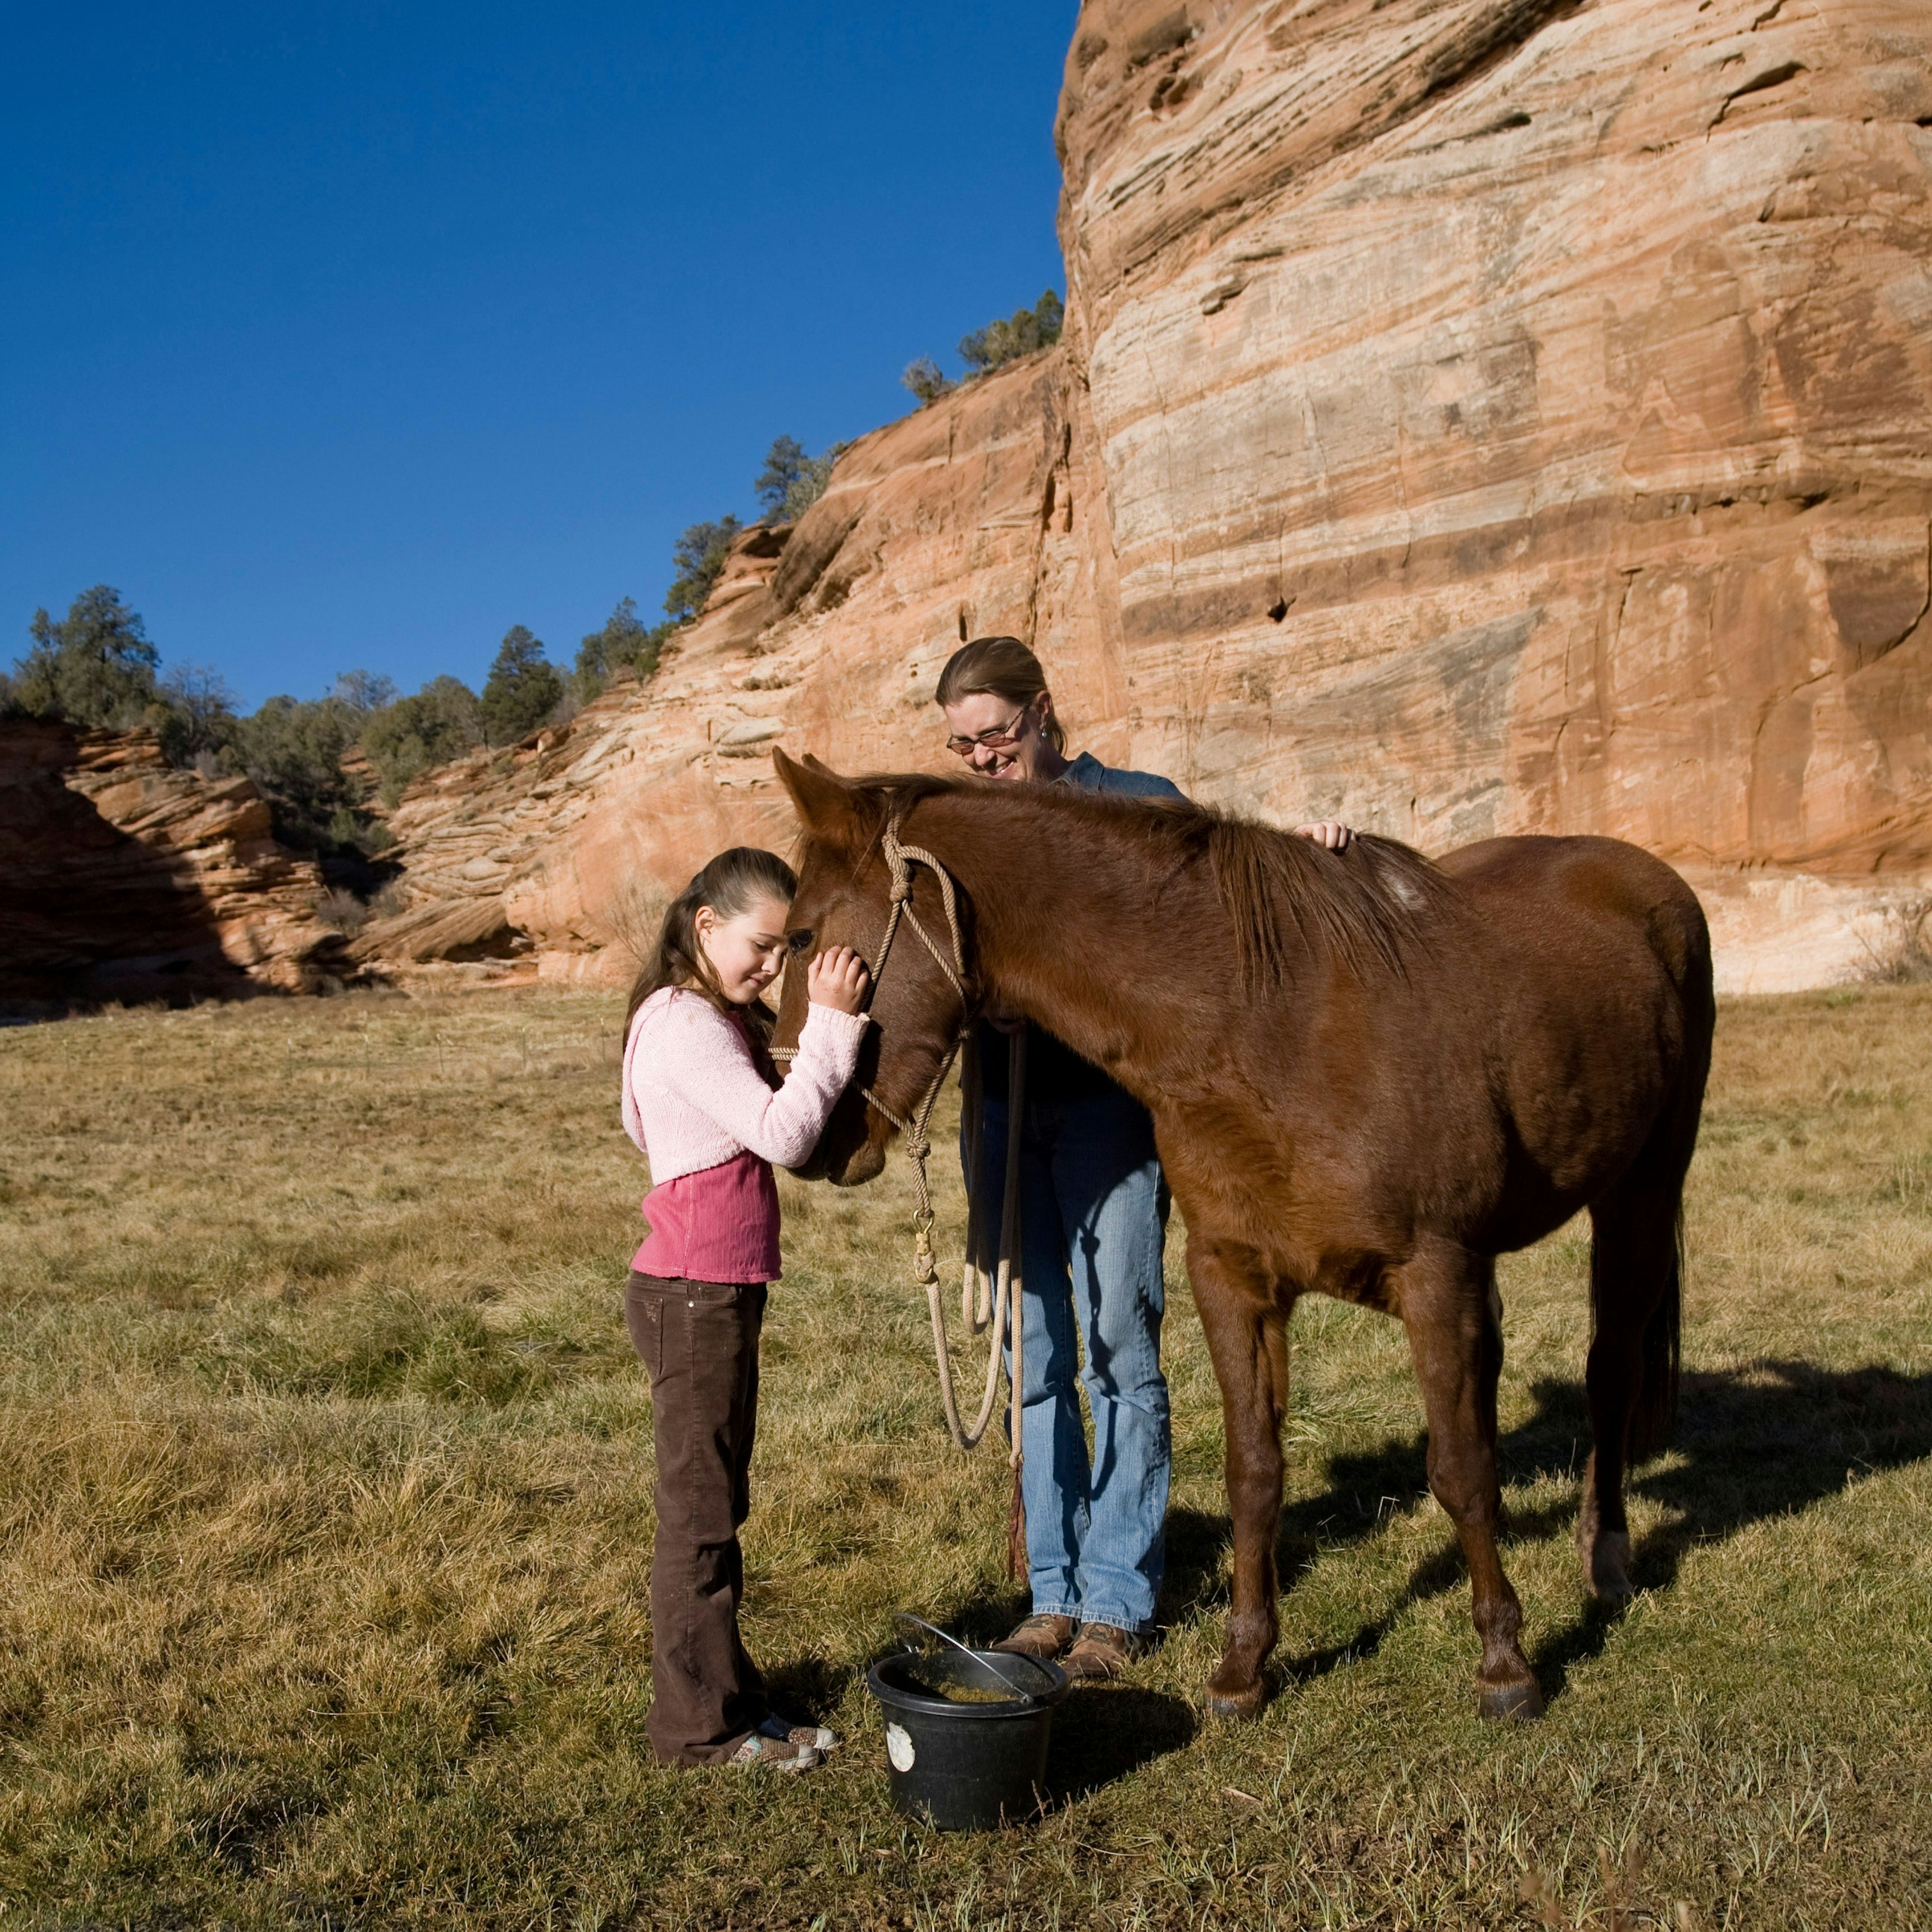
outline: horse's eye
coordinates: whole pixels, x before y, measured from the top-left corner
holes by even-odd
[[[814,943],[814,934],[812,928],[799,928],[792,931],[788,936],[788,950],[794,955],[800,955],[809,950]]]

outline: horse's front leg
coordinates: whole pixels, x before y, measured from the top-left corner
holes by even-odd
[[[1283,1472],[1280,1435],[1288,1398],[1287,1321],[1292,1305],[1277,1299],[1272,1281],[1255,1263],[1251,1251],[1196,1238],[1190,1234],[1187,1250],[1190,1279],[1223,1401],[1227,1490],[1233,1526],[1234,1576],[1222,1658],[1208,1686],[1208,1708],[1220,1717],[1248,1717],[1258,1712],[1268,1694],[1264,1666],[1277,1640],[1276,1544],[1282,1504]]]
[[[1399,1301],[1425,1405],[1428,1430],[1427,1476],[1432,1492],[1455,1526],[1472,1579],[1474,1620],[1484,1648],[1478,1679],[1479,1708],[1486,1718],[1526,1719],[1542,1714],[1544,1700],[1520,1646],[1521,1605],[1502,1567],[1497,1546],[1501,1496],[1496,1457],[1496,1394],[1503,1354],[1500,1305],[1495,1287],[1493,1260],[1446,1243],[1432,1241],[1397,1271]]]

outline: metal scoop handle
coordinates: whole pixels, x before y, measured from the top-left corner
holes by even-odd
[[[1037,1702],[1037,1694],[1020,1688],[999,1668],[943,1630],[913,1613],[902,1611],[896,1613],[899,1621],[918,1626],[968,1656],[973,1662],[991,1670],[1021,1700],[1029,1704]]]

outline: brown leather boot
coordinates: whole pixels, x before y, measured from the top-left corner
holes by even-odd
[[[1071,1681],[1103,1682],[1119,1676],[1132,1660],[1144,1653],[1148,1646],[1146,1640],[1117,1627],[1103,1623],[1089,1622],[1082,1624],[1078,1636],[1062,1663],[1063,1671]]]
[[[992,1645],[992,1649],[1040,1660],[1058,1658],[1073,1639],[1076,1626],[1072,1617],[1041,1612],[1028,1616],[1005,1638]]]

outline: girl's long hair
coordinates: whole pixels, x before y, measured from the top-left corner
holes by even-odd
[[[652,994],[668,986],[687,988],[700,994],[728,1016],[745,1022],[762,1072],[767,1072],[763,1048],[773,1016],[761,1001],[745,1008],[727,1000],[694,929],[698,908],[709,905],[719,918],[732,918],[747,910],[758,898],[769,897],[788,904],[796,892],[796,877],[790,866],[776,854],[759,848],[734,847],[715,856],[689,882],[664,913],[655,948],[632,986],[626,1020],[626,1036],[640,1008]]]
[[[965,697],[986,692],[1018,705],[1028,705],[1048,690],[1042,666],[1035,653],[1018,638],[1002,635],[975,638],[954,652],[944,668],[936,689],[936,701],[942,709]],[[1067,739],[1056,711],[1050,713],[1042,734],[1056,753],[1064,754]]]

